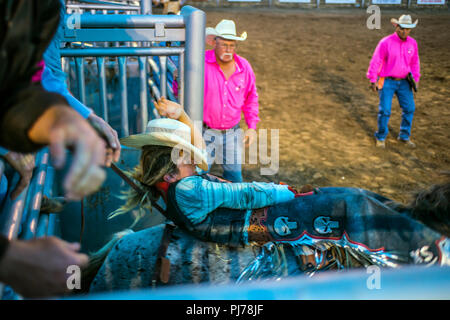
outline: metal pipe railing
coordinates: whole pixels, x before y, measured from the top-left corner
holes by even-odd
[[[100,99],[100,104],[103,115],[103,118],[107,123],[109,118],[108,111],[107,90],[106,78],[105,65],[105,61],[103,57],[98,57],[96,58],[98,71],[99,91]]]
[[[138,57],[138,66],[140,111],[137,126],[142,131],[148,119],[148,107],[153,105],[148,97],[147,88],[157,100],[162,94],[172,100],[177,100],[173,93],[171,85],[168,81],[176,69],[173,63],[167,61],[167,56],[178,56],[180,63],[178,70],[179,102],[195,120],[202,119],[203,109],[204,47],[204,38],[205,16],[203,12],[190,6],[185,6],[180,15],[80,15],[78,29],[68,30],[66,25],[63,41],[68,42],[78,42],[82,44],[81,48],[65,48],[61,50],[61,57],[75,57],[77,83],[80,89],[80,100],[85,103],[86,95],[84,85],[84,72],[81,66],[83,58],[94,57],[97,62],[97,73],[99,85],[100,105],[104,119],[108,121],[108,106],[105,75],[105,57],[118,57],[119,70],[120,100],[122,135],[129,134],[126,61],[128,57]],[[159,71],[151,70],[158,79],[149,79],[145,72],[150,64],[148,59],[139,59],[146,56],[159,56],[160,66]],[[160,43],[164,41],[185,41],[185,46],[175,47],[145,47],[141,45],[150,43],[155,40]],[[128,47],[85,47],[84,43],[93,43],[97,42],[126,43]],[[137,47],[129,47],[131,41],[137,43]]]
[[[136,29],[149,28],[153,28],[158,24],[163,24],[165,28],[185,28],[185,20],[183,16],[179,15],[118,15],[80,15],[80,29],[93,28],[131,28]],[[194,10],[201,11],[196,9]]]
[[[156,290],[148,289],[114,292],[108,292],[71,297],[67,299],[118,300],[245,300],[261,300],[382,300],[446,300],[450,299],[450,268],[434,266],[429,267],[419,266],[405,266],[401,268],[391,269],[385,268],[381,269],[381,288],[370,288],[369,284],[370,276],[365,268],[356,269],[346,272],[327,271],[310,277],[305,275],[294,276],[275,280],[257,281],[252,281],[238,285],[232,283],[228,284],[207,283],[203,284],[191,284],[162,287]]]
[[[140,12],[141,8],[138,6],[116,5],[111,5],[91,4],[67,4],[66,7],[69,10],[90,10],[92,14],[92,10],[97,11],[110,10],[114,10],[133,11]]]
[[[43,189],[46,178],[45,172],[47,168],[48,158],[48,147],[40,150],[36,156],[36,166],[33,175],[29,184],[15,200],[11,200],[11,192],[17,184],[20,179],[19,173],[15,172],[12,178],[8,192],[6,196],[6,200],[1,213],[0,226],[0,233],[10,240],[17,239],[20,233],[22,239],[30,239],[34,236],[38,221]],[[4,285],[0,283],[0,299],[2,299],[4,290]],[[51,183],[50,179],[46,180]]]
[[[36,166],[35,171],[32,178],[30,182],[29,191],[29,205],[26,206],[25,224],[23,225],[22,236],[21,238],[25,240],[31,239],[36,237],[36,233],[41,205],[42,198],[46,179],[47,169],[49,161],[49,153],[47,147],[39,152],[36,157]]]
[[[201,123],[203,119],[204,80],[205,48],[205,38],[206,18],[205,13],[190,6],[184,6],[181,11],[181,15],[184,19],[186,27],[186,43],[185,60],[183,61],[185,78],[183,79],[184,87],[184,99],[183,104],[186,111],[195,123]]]
[[[184,52],[186,48],[178,47],[105,47],[99,48],[82,48],[84,49],[67,48],[61,49],[61,57],[108,57],[131,56],[159,56],[178,55]]]
[[[129,136],[128,109],[128,105],[127,82],[127,78],[126,59],[125,55],[118,58],[119,70],[119,80],[121,103],[120,102],[121,108],[121,120],[122,136]]]
[[[39,215],[38,222],[36,230],[36,238],[42,237],[54,234],[54,229],[55,225],[53,221],[51,222],[55,217],[55,214],[47,213],[42,213],[42,211]],[[50,165],[47,166],[45,182],[43,190],[43,196],[45,196],[50,199],[52,195],[52,191],[54,176],[54,168]]]
[[[85,88],[84,67],[84,59],[81,57],[76,57],[75,60],[77,79],[78,89],[79,94],[79,98],[83,104],[86,104],[86,93]]]
[[[138,132],[144,132],[148,121],[148,105],[147,82],[147,62],[148,58],[144,56],[140,56],[138,59],[139,69],[139,84],[140,106],[140,118],[139,116],[140,122],[138,128]]]
[[[167,62],[171,60],[165,58],[166,62],[161,63],[161,60],[159,60],[160,67],[154,59],[148,58],[151,73],[154,75],[154,84],[159,88],[156,95],[156,92],[154,97],[159,96],[157,97],[164,96],[173,101],[178,101],[175,96],[167,75],[168,67]],[[161,70],[166,70],[166,72],[162,72]],[[166,56],[161,56],[160,59],[164,57]],[[165,85],[162,86],[163,82]]]
[[[25,204],[29,189],[28,185],[22,192],[15,200],[11,200],[10,195],[11,187],[6,196],[5,203],[3,207],[3,211],[1,215],[2,219],[0,221],[0,233],[2,234],[10,240],[17,238],[20,228],[22,219],[24,212]],[[11,179],[11,186],[15,186],[20,179],[20,175],[16,172]]]

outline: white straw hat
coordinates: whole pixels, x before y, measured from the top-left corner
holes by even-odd
[[[391,19],[391,23],[398,24],[400,27],[405,28],[415,28],[418,23],[418,19],[413,23],[412,24],[412,19],[410,15],[402,15],[398,20],[394,18]]]
[[[230,20],[223,19],[222,21],[217,24],[215,28],[210,27],[206,28],[206,40],[210,42],[211,38],[220,37],[224,39],[231,40],[241,41],[245,41],[247,37],[247,33],[245,32],[242,33],[241,36],[237,36],[236,29],[236,27],[234,21]]]
[[[198,165],[203,171],[208,171],[208,163],[205,154],[198,148],[191,144],[191,130],[189,126],[179,121],[167,118],[162,118],[149,121],[145,133],[132,135],[119,139],[122,145],[134,148],[139,149],[147,145],[158,145],[178,148],[193,153],[194,157],[194,161],[200,160],[202,162]]]

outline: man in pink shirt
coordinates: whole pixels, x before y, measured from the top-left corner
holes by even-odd
[[[228,180],[235,182],[242,182],[242,157],[243,143],[252,144],[256,136],[256,125],[260,120],[258,116],[259,112],[258,96],[255,81],[255,75],[249,62],[235,53],[237,41],[244,41],[247,36],[246,32],[237,37],[235,23],[230,20],[223,20],[214,28],[206,28],[206,41],[214,48],[205,52],[205,84],[203,122],[204,120],[204,137],[207,147],[209,166],[215,159],[217,164],[221,164],[224,170],[223,177]],[[242,130],[238,127],[241,119],[241,111],[249,128],[245,132],[245,136],[242,140]]]
[[[410,140],[411,130],[415,107],[413,91],[413,80],[417,84],[420,78],[420,63],[417,43],[413,38],[409,36],[411,29],[417,25],[418,19],[413,23],[410,15],[403,15],[398,19],[390,19],[396,29],[394,33],[384,38],[378,43],[371,60],[366,77],[370,80],[372,91],[378,91],[380,99],[378,117],[378,130],[375,134],[377,147],[385,148],[385,140],[388,134],[388,126],[391,110],[392,101],[394,94],[397,96],[402,112],[402,119],[400,127],[400,132],[397,140],[404,143],[409,147],[415,148],[415,144]],[[414,78],[408,81],[408,76]]]

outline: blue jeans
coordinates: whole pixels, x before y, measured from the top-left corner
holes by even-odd
[[[394,80],[386,78],[383,87],[379,92],[380,104],[379,102],[378,121],[378,130],[375,134],[376,140],[384,141],[389,133],[388,125],[391,112],[392,101],[394,94],[396,94],[401,108],[402,108],[402,118],[400,128],[399,138],[403,140],[409,140],[411,133],[412,122],[414,114],[415,108],[414,96],[409,84],[406,80]]]
[[[235,182],[243,182],[242,171],[242,151],[243,147],[242,142],[243,136],[242,128],[241,130],[238,124],[225,132],[218,130],[211,129],[203,130],[203,135],[206,146],[209,170],[214,162],[222,166],[223,170],[223,178]]]

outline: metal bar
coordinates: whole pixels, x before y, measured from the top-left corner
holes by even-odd
[[[124,2],[128,3],[131,1],[115,0],[114,1],[114,2],[109,1],[93,0],[75,0],[69,2],[75,2],[75,4],[79,3],[83,3],[101,5],[120,5]],[[119,2],[121,3],[118,3]]]
[[[161,94],[157,86],[152,79],[149,78],[148,81],[149,86],[156,100],[160,99],[161,98]]]
[[[69,42],[79,41],[84,42],[103,42],[107,41],[112,42],[124,42],[132,40],[133,41],[146,41],[144,42],[153,41],[185,41],[185,30],[180,28],[165,29],[164,33],[159,34],[155,28],[135,28],[129,27],[125,29],[115,29],[106,27],[104,28],[95,28],[73,29],[69,31],[63,35],[62,41]]]
[[[173,55],[177,55],[184,52],[184,48],[176,47],[134,47],[130,48],[124,47],[111,47],[107,48],[83,48],[79,49],[71,48],[65,48],[60,50],[62,57],[100,57],[129,56],[152,56]]]
[[[56,233],[56,219],[58,215],[58,213],[50,213],[49,215],[48,224],[46,232],[47,237],[48,236],[55,235]],[[45,194],[49,197],[53,197],[53,185],[55,173],[55,169],[50,165],[49,164],[47,171],[47,181],[51,181],[51,186],[48,187],[48,191],[44,189]]]
[[[151,57],[148,57],[148,62],[149,66],[152,71],[152,73],[155,73],[157,77],[158,82],[159,81],[159,77],[160,71],[159,67],[155,60]]]
[[[67,75],[70,73],[70,63],[69,58],[65,57],[63,58],[62,59],[62,68],[63,72]],[[69,87],[70,89],[70,78],[71,77],[67,76],[65,82],[68,89]]]
[[[40,213],[36,230],[36,238],[43,237],[49,234],[50,222],[50,214],[46,213]],[[50,198],[52,193],[51,191],[53,186],[54,172],[54,170],[52,166],[49,165],[47,166],[45,182],[43,190],[43,195]],[[53,234],[53,232],[50,233]]]
[[[139,12],[140,11],[140,7],[136,6],[116,5],[105,5],[85,4],[68,4],[65,6],[69,9],[73,9],[94,10],[126,10]]]
[[[20,227],[24,209],[24,204],[26,200],[28,192],[28,188],[27,186],[13,202],[10,197],[11,187],[6,197],[2,212],[1,213],[2,218],[0,221],[0,233],[2,234],[10,240],[17,238],[18,231]],[[13,176],[11,185],[16,185],[20,179],[20,175],[16,172]],[[2,299],[4,291],[4,285],[0,282],[0,300]],[[0,178],[4,170],[4,165],[3,161],[0,161]]]
[[[13,201],[10,197],[10,193],[7,194],[5,202],[3,209],[0,229],[0,233],[2,234],[10,240],[17,238],[18,233],[23,215],[25,206],[26,199],[29,191],[29,187],[26,187],[18,197]],[[16,185],[20,179],[20,175],[16,172],[11,180],[11,185]]]
[[[30,184],[30,195],[31,203],[27,208],[29,211],[26,217],[26,222],[24,226],[23,234],[22,238],[25,240],[31,239],[36,236],[36,232],[40,210],[43,191],[46,178],[47,169],[49,158],[49,154],[47,148],[38,153],[37,165],[37,169],[32,178]]]
[[[153,115],[153,118],[161,118],[161,117],[156,109],[152,99],[150,99],[149,103],[151,107]]]
[[[147,57],[138,57],[139,67],[139,72],[140,94],[140,132],[144,132],[147,125],[148,119],[148,111],[147,78]]]
[[[165,28],[184,28],[185,24],[183,16],[179,15],[123,15],[117,14],[113,15],[109,14],[110,15],[80,15],[80,23],[79,27],[82,29],[91,28],[132,28],[136,29],[143,28],[154,28],[156,24],[163,24]],[[204,13],[202,11],[195,9],[196,11]],[[194,8],[186,5],[183,9],[187,7]],[[66,20],[70,18],[66,16]]]
[[[76,57],[75,60],[76,69],[77,77],[77,81],[79,93],[79,97],[80,101],[84,104],[86,104],[85,84],[84,73],[84,59],[81,57]]]
[[[177,71],[177,68],[175,64],[170,57],[167,60],[167,68],[171,75],[175,78],[175,75]]]
[[[159,57],[160,67],[160,86],[161,96],[167,97],[167,56],[161,56]]]
[[[185,60],[184,55],[184,51],[180,53],[179,58],[178,87],[178,101],[183,107],[184,105],[184,60]]]
[[[346,272],[338,272],[330,271],[310,277],[305,275],[294,276],[287,278],[280,278],[276,280],[252,281],[238,285],[231,283],[220,285],[208,283],[203,285],[193,284],[161,287],[157,290],[148,289],[108,292],[75,297],[75,299],[106,300],[206,300],[290,300],[294,301],[303,300],[376,300],[380,299],[389,300],[448,300],[450,296],[450,268],[436,265],[428,267],[415,265],[398,268],[382,268],[382,290],[368,290],[368,269],[361,268]]]
[[[190,6],[184,6],[181,11],[181,15],[185,19],[186,33],[186,54],[184,63],[185,67],[185,77],[184,81],[185,85],[184,106],[185,110],[194,122],[203,122],[204,76],[205,50],[205,28],[206,20],[205,13],[202,11]]]
[[[103,114],[103,118],[107,123],[108,121],[108,112],[107,89],[106,78],[104,58],[102,57],[98,57],[96,58],[97,62],[98,73],[99,87],[99,92],[100,104]]]
[[[126,57],[118,57],[119,69],[119,81],[120,85],[121,107],[121,112],[122,136],[129,136],[128,113],[128,108],[127,85],[127,78]]]
[[[152,1],[150,0],[141,0],[141,14],[146,15],[151,15],[152,13]]]
[[[49,214],[45,213],[41,214],[40,214],[38,218],[38,222],[36,230],[36,238],[39,238],[44,237],[47,235],[47,231],[49,223]]]

